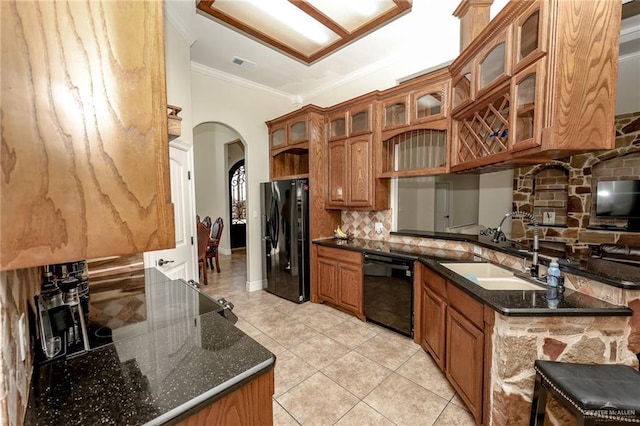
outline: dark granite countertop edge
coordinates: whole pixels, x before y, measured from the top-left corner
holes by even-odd
[[[347,242],[333,239],[321,239],[313,241],[314,244],[364,253],[376,253],[419,261],[425,265],[430,267],[456,285],[472,297],[489,306],[497,312],[505,316],[630,316],[633,312],[630,308],[611,304],[605,308],[569,308],[565,307],[561,308],[519,308],[509,307],[497,302],[498,294],[507,292],[522,293],[522,290],[514,290],[494,291],[481,288],[445,267],[439,264],[443,261],[453,261],[441,257],[410,253],[386,252],[380,249],[372,249],[356,246],[357,242],[366,240],[355,240]],[[542,298],[546,293],[546,289],[542,288],[538,290],[525,290],[529,292],[537,292]],[[598,299],[585,295],[585,297],[598,301]],[[489,262],[482,259],[477,262]]]
[[[510,242],[502,243],[493,243],[489,238],[476,235],[451,233],[422,231],[412,231],[399,231],[391,232],[391,235],[437,239],[455,241],[461,241],[471,243],[493,250],[501,252],[506,254],[523,258],[532,258],[532,254],[513,247]],[[604,284],[625,289],[640,290],[640,281],[633,282],[624,280],[620,281],[585,270],[579,263],[569,261],[565,259],[559,259],[560,269],[569,273],[598,281]],[[547,256],[542,255],[538,257],[540,263],[546,265],[549,263]],[[610,262],[613,268],[618,265],[614,262]]]
[[[232,392],[249,383],[257,377],[275,367],[276,356],[274,355],[269,359],[264,361],[251,368],[229,380],[192,399],[154,419],[144,424],[149,426],[156,425],[167,425],[176,424],[223,398]]]

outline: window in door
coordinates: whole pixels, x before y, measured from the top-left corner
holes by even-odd
[[[230,187],[231,201],[231,217],[232,225],[241,224],[246,224],[246,185],[245,174],[244,159],[235,164],[231,171]]]

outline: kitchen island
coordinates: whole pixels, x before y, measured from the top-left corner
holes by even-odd
[[[91,351],[69,359],[58,359],[34,367],[30,396],[25,419],[25,425],[164,424],[197,424],[234,422],[238,424],[272,424],[272,403],[275,356],[236,327],[223,316],[219,304],[183,281],[169,279],[154,269],[145,269],[143,278],[127,279],[127,286],[109,285],[109,291],[91,288],[91,333],[102,337]]]

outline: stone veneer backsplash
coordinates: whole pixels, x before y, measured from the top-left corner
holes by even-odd
[[[590,226],[606,224],[620,227],[626,225],[626,220],[606,220],[595,216],[595,200],[594,196],[596,185],[599,180],[637,179],[640,174],[640,112],[616,116],[616,149],[582,154],[540,165],[519,168],[514,171],[513,209],[533,213],[539,220],[545,211],[555,211],[556,224],[561,226],[540,226],[540,239],[565,243],[569,255],[583,256],[587,253],[589,246],[607,243],[626,244],[640,247],[640,234],[615,230],[600,231],[586,228]],[[512,238],[516,240],[529,239],[533,238],[533,228],[525,229],[522,219],[516,218],[512,221]],[[560,173],[556,173],[552,177],[550,170],[562,170],[567,179],[567,185],[562,185]],[[540,188],[536,188],[536,184],[547,183]]]
[[[37,267],[0,272],[0,367],[1,371],[0,380],[0,425],[23,425],[23,416],[28,400],[32,366],[32,349],[29,341],[27,345],[26,360],[21,362],[18,350],[18,325],[20,316],[24,314],[27,319],[27,334],[29,334],[29,321],[28,305],[34,306],[34,296],[39,290],[42,277],[41,268]]]

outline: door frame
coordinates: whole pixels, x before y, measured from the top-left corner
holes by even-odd
[[[192,239],[195,240],[196,231],[195,214],[195,180],[193,172],[194,168],[193,145],[182,141],[178,138],[169,142],[169,150],[175,149],[187,153],[187,168],[191,175],[191,178],[187,180],[187,188],[185,188],[188,194],[188,205],[185,206],[186,211],[183,219],[187,222],[187,228],[190,232]],[[189,259],[190,265],[186,268],[187,276],[183,278],[187,281],[192,280],[198,281],[199,274],[197,260],[197,248],[196,244],[191,244],[191,253]],[[144,268],[153,268],[157,266],[157,262],[161,256],[165,256],[169,257],[166,253],[170,253],[172,249],[153,251],[143,253],[144,263]]]
[[[451,224],[451,200],[452,182],[446,181],[442,181],[440,182],[436,181],[434,187],[434,231],[439,232],[446,232],[446,228],[448,228]],[[438,189],[446,189],[446,202],[447,224],[444,229],[439,231],[437,226],[439,219],[436,215],[438,212]]]

